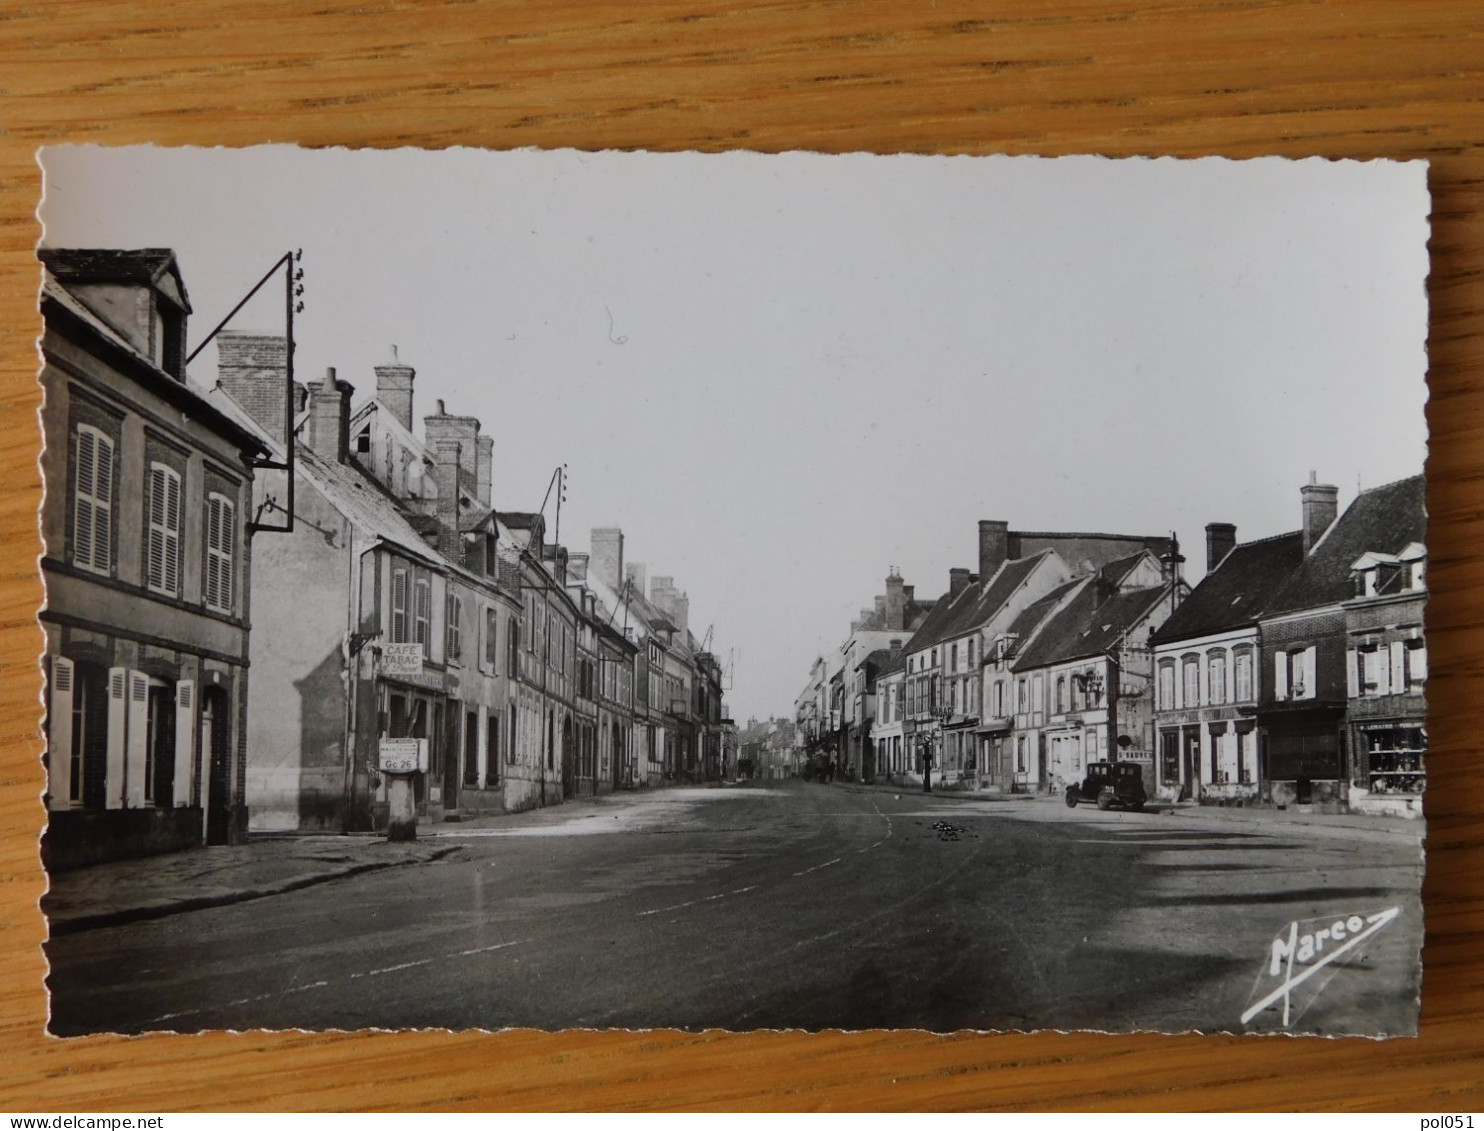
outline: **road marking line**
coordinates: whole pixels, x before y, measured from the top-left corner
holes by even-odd
[[[431,957],[373,970],[367,972],[366,976],[375,976],[387,973],[395,972],[431,963],[435,960]],[[351,975],[356,977],[361,975]]]
[[[516,940],[482,947],[465,950],[448,955],[447,958],[467,956],[495,951],[520,944],[521,940]]]
[[[637,912],[635,917],[643,917],[691,907],[701,903],[713,901],[754,890],[758,885],[750,885],[727,892],[718,893],[707,897],[701,897],[670,906]]]
[[[840,862],[842,858],[835,858],[831,860],[793,874],[794,877],[800,877],[821,869],[831,866]]]

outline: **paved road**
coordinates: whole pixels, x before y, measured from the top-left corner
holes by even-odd
[[[477,824],[422,830],[463,851],[439,863],[397,869],[244,904],[61,937],[49,944],[54,1032],[381,1027],[869,1028],[986,1029],[1075,1028],[1237,1031],[1276,933],[1292,920],[1400,906],[1401,917],[1293,996],[1291,1023],[1298,1032],[1413,1032],[1421,928],[1417,826],[1296,826],[1281,813],[1227,817],[1103,812],[1042,801],[967,801],[853,786],[786,784],[631,793]],[[1280,1014],[1269,1009],[1252,1026],[1275,1028]]]

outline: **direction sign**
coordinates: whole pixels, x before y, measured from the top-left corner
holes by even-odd
[[[426,772],[428,765],[428,740],[416,738],[382,738],[379,743],[378,764],[380,771],[391,773],[403,773]]]

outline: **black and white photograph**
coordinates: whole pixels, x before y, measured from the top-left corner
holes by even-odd
[[[1417,161],[334,149],[44,148],[38,280],[44,606],[38,692],[45,747],[47,981],[52,1035],[293,1029],[1070,1030],[1409,1037],[1418,1029],[1427,763],[1427,164]]]

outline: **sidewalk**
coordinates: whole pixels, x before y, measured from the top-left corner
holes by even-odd
[[[53,936],[257,899],[384,868],[432,862],[460,851],[459,847],[424,843],[392,844],[379,836],[264,837],[246,845],[205,848],[101,864],[52,876],[50,890],[40,901]]]
[[[1145,808],[1144,813],[1273,827],[1296,826],[1320,826],[1360,829],[1417,839],[1424,835],[1425,823],[1421,820],[1360,814],[1330,814],[1309,812],[1294,807],[1284,810],[1268,807],[1248,807],[1201,805],[1194,802],[1151,801]],[[1017,803],[1022,806],[1065,805],[1063,798],[1058,794],[994,793],[983,791],[935,788],[930,795],[923,793],[920,785],[899,785],[887,783],[838,782],[834,786],[866,791],[882,791],[958,802]]]

